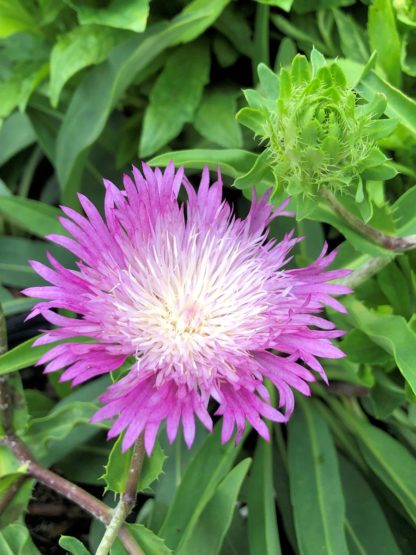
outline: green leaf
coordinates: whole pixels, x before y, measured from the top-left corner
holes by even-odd
[[[25,113],[15,112],[6,119],[0,129],[0,166],[6,162],[16,154],[34,142],[36,137],[29,119]]]
[[[4,38],[16,33],[27,31],[33,32],[37,30],[37,25],[29,10],[26,9],[20,0],[0,0],[0,38]]]
[[[390,530],[389,525],[376,497],[367,482],[355,467],[343,457],[340,457],[340,470],[346,505],[346,520],[345,520],[347,539],[350,555],[385,555],[402,555]]]
[[[253,464],[250,475],[248,490],[248,530],[250,553],[260,553],[264,555],[277,555],[281,554],[275,505],[273,481],[273,461],[272,444],[259,437],[257,441]]]
[[[297,539],[301,555],[315,555],[319,553],[331,555],[348,555],[344,529],[345,508],[335,448],[327,425],[309,400],[301,400],[288,426],[288,462],[291,497],[293,506]]]
[[[333,14],[340,37],[341,49],[344,56],[363,64],[367,62],[370,55],[366,38],[364,33],[360,26],[356,23],[352,17],[339,9],[333,9]]]
[[[400,61],[401,51],[400,37],[398,33],[393,10],[391,0],[375,0],[369,8],[368,21],[368,32],[371,49],[377,51],[377,62],[385,73],[389,81],[395,86],[399,86],[401,81]]]
[[[33,306],[37,302],[33,299],[21,297],[15,298],[13,297],[2,302],[2,306],[5,317],[28,312]]]
[[[366,334],[374,343],[393,356],[400,371],[414,393],[416,393],[416,368],[414,363],[416,355],[416,335],[403,317],[389,314],[379,314],[366,308],[359,300],[351,298],[345,299],[345,305],[348,310],[348,314],[347,318],[360,330]]]
[[[416,522],[416,484],[414,478],[416,471],[416,459],[408,450],[389,434],[378,428],[353,416],[349,416],[348,421],[351,427],[356,433],[359,440],[362,453],[367,463],[372,470],[397,498],[413,521]]]
[[[411,234],[416,234],[416,213],[414,209],[416,201],[416,186],[414,186],[409,189],[394,203],[392,208],[395,214],[397,230],[398,235],[404,236]]]
[[[236,117],[241,124],[247,127],[252,130],[255,134],[260,136],[264,135],[265,127],[267,121],[264,116],[261,110],[248,107],[244,107],[238,112]]]
[[[82,25],[95,24],[134,31],[140,33],[145,30],[149,13],[149,0],[114,0],[106,7],[98,8],[87,6],[79,0],[69,2],[74,6],[77,12],[79,21]]]
[[[106,62],[88,71],[71,100],[58,136],[56,150],[56,167],[60,183],[64,192],[64,202],[73,202],[85,159],[86,151],[100,135],[113,108],[126,89],[143,69],[168,47],[193,40],[209,26],[219,15],[229,0],[194,0],[177,16],[169,23],[149,27],[144,34],[127,41],[114,49]]]
[[[20,110],[24,110],[29,99],[33,92],[48,75],[48,64],[41,61],[31,61],[29,62],[20,62],[15,64],[12,72],[8,78],[4,80],[0,80],[0,118],[7,116],[13,112],[17,106]]]
[[[206,555],[219,555],[224,538],[231,524],[236,505],[238,494],[249,467],[251,463],[251,459],[245,459],[229,472],[225,478],[221,481],[211,499],[206,506],[201,515],[190,537],[179,549],[175,551],[175,555],[193,555],[200,553]]]
[[[237,148],[242,146],[242,136],[240,127],[235,118],[236,109],[237,107],[236,98],[239,93],[235,90],[220,87],[205,92],[201,102],[196,112],[193,122],[194,127],[201,135],[214,143],[226,148]]]
[[[32,240],[15,237],[0,237],[0,279],[1,283],[17,288],[35,285],[44,285],[43,279],[34,272],[28,263],[28,259],[45,260],[46,258],[45,254],[47,249],[46,243]],[[0,197],[1,200],[6,197]]]
[[[247,189],[251,190],[255,186],[258,194],[263,194],[266,190],[275,187],[275,180],[269,161],[270,153],[265,149],[257,158],[255,162],[248,172],[238,177],[234,182],[233,186],[239,189]]]
[[[389,117],[397,120],[414,135],[416,135],[416,102],[412,99],[380,77],[373,71],[369,71],[361,81],[357,88],[358,92],[370,103],[377,93],[383,93],[387,99],[387,104],[386,113]]]
[[[90,553],[81,541],[73,537],[67,536],[62,536],[59,540],[59,545],[68,552],[73,555],[91,555]]]
[[[21,343],[17,346],[0,356],[0,374],[4,374],[17,371],[32,365],[44,354],[52,347],[48,345],[37,347],[31,347],[36,338],[33,338]]]
[[[220,439],[220,425],[216,425],[214,432],[209,435],[197,452],[187,468],[173,500],[170,505],[168,513],[160,530],[160,535],[172,549],[181,549],[193,532],[199,518],[207,504],[214,494],[217,486],[230,470],[241,449],[241,441],[238,447],[231,441],[222,446]]]
[[[100,63],[106,59],[108,54],[115,45],[119,42],[122,35],[117,31],[110,28],[96,25],[89,25],[85,26],[76,27],[67,33],[59,37],[52,50],[50,61],[50,94],[52,106],[56,107],[58,103],[61,91],[67,81],[74,75],[82,69],[88,66]]]
[[[192,47],[192,56],[189,56],[189,46],[184,46],[176,49],[168,59],[161,74],[157,79],[150,94],[149,103],[145,111],[139,149],[141,157],[146,157],[153,154],[177,136],[182,129],[184,124],[190,122],[201,99],[204,87],[209,79],[210,62],[208,45],[205,41],[195,43]]]
[[[377,275],[377,282],[390,303],[395,313],[402,316],[407,319],[411,317],[413,312],[412,307],[411,293],[409,289],[407,281],[403,273],[395,262],[393,262],[381,270]]]
[[[57,218],[63,213],[56,208],[36,200],[13,196],[0,196],[0,214],[13,223],[37,236],[42,238],[51,233],[62,233],[63,230]]]
[[[87,402],[74,401],[72,403],[56,408],[44,417],[32,419],[27,430],[24,435],[24,441],[32,447],[38,457],[44,456],[47,452],[48,443],[52,441],[60,441],[67,437],[73,428],[83,423],[89,423],[90,419],[97,409],[97,405]],[[95,425],[90,424],[92,428]]]
[[[234,149],[221,150],[201,149],[195,149],[191,150],[186,150],[169,152],[152,158],[148,163],[151,166],[162,167],[167,165],[170,161],[174,162],[176,166],[183,166],[188,169],[201,169],[207,165],[211,171],[215,171],[219,168],[223,174],[235,178],[249,171],[252,166],[255,162],[257,157],[256,154],[244,150]]]
[[[133,451],[133,447],[123,453],[121,448],[122,440],[122,436],[120,435],[111,450],[103,477],[106,483],[107,489],[117,493],[121,493],[125,491]],[[164,463],[166,457],[159,443],[156,443],[152,453],[151,457],[145,457],[137,489],[138,492],[144,490],[154,482],[162,472]]]
[[[27,479],[18,489],[12,500],[7,503],[7,507],[0,515],[0,535],[3,528],[11,524],[15,525],[18,520],[23,520],[24,516],[28,509],[28,505],[32,497],[32,492],[35,482],[36,481]],[[16,481],[22,479],[22,474],[17,472],[14,476],[12,483],[9,482],[10,487],[16,486]],[[30,544],[26,546],[27,550],[23,547],[22,555],[34,555],[33,551],[30,551]],[[9,492],[6,490],[3,495],[7,496]],[[2,494],[0,494],[0,499],[2,499]],[[20,553],[16,551],[12,554]],[[1,551],[2,555],[5,552]]]
[[[41,555],[40,553],[33,543],[28,530],[26,527],[20,524],[11,524],[0,530],[0,551],[2,555]]]
[[[291,21],[279,15],[272,15],[270,19],[273,23],[284,35],[292,38],[300,42],[305,42],[311,46],[317,48],[322,54],[330,55],[330,53],[325,45],[316,29],[316,23],[311,27],[301,25],[300,22],[294,19]]]
[[[292,5],[294,0],[257,0],[257,2],[268,5],[274,6],[279,8],[287,12],[290,12]]]

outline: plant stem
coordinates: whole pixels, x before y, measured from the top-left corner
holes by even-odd
[[[354,289],[380,271],[392,261],[394,257],[388,258],[374,257],[376,258],[371,258],[361,267],[354,270],[351,274],[344,278],[339,280],[339,282],[348,287]]]
[[[109,552],[118,534],[121,527],[134,506],[136,499],[137,486],[144,458],[144,445],[143,436],[140,436],[134,447],[130,467],[128,474],[125,490],[122,494],[119,502],[113,513],[111,520],[107,527],[103,537],[96,551],[96,555],[108,555]]]
[[[329,206],[340,216],[346,221],[348,225],[370,240],[386,249],[398,252],[416,248],[415,236],[403,237],[390,236],[384,233],[383,232],[368,225],[348,210],[338,201],[333,193],[327,189],[321,188],[321,196],[326,200]]]

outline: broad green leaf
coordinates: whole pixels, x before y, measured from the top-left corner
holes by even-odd
[[[90,553],[81,541],[73,537],[67,536],[62,536],[59,540],[59,545],[69,553],[73,555],[91,555]]]
[[[130,467],[133,448],[128,449],[124,454],[121,449],[122,437],[120,434],[110,453],[103,477],[106,483],[106,488],[116,493],[124,493]],[[166,457],[159,443],[156,443],[154,448],[150,457],[145,456],[137,489],[138,492],[147,488],[161,474]]]
[[[36,137],[29,119],[25,113],[15,112],[6,119],[0,129],[0,166],[6,162],[16,154],[34,142]]]
[[[340,341],[340,347],[345,353],[350,361],[363,364],[384,365],[391,359],[390,355],[377,345],[369,340],[366,334],[358,329],[353,329]]]
[[[36,31],[37,25],[29,10],[24,5],[24,3],[19,0],[0,0],[0,38],[4,38],[16,33],[27,31]]]
[[[41,241],[37,241],[18,237],[10,237],[0,236],[0,282],[15,288],[26,287],[36,285],[45,285],[44,280],[34,272],[28,263],[28,260],[38,260],[48,264],[46,252],[49,251],[68,267],[73,264],[73,256],[68,253],[58,246]],[[0,201],[5,198],[0,196]]]
[[[192,150],[172,151],[152,158],[148,163],[152,166],[162,167],[167,165],[170,161],[174,162],[176,166],[183,166],[188,169],[201,169],[207,165],[211,171],[216,171],[219,167],[223,174],[235,178],[248,172],[257,159],[256,155],[248,151],[236,149],[217,150],[203,149],[194,149]]]
[[[357,469],[343,457],[340,457],[340,471],[346,505],[346,516],[345,525],[350,555],[385,555],[402,555],[390,530],[388,522],[376,497],[367,482]]]
[[[0,237],[0,279],[1,283],[17,288],[44,284],[44,281],[36,274],[28,264],[28,260],[32,258],[36,259],[45,258],[46,247],[46,243],[15,237]],[[0,196],[0,200],[6,198]]]
[[[213,89],[205,92],[201,102],[196,112],[193,122],[195,129],[203,136],[214,143],[226,148],[237,148],[242,146],[242,137],[241,130],[238,123],[235,118],[237,106],[236,99],[238,92],[232,89],[222,88]]]
[[[81,402],[77,401],[54,409],[47,416],[30,420],[29,426],[24,435],[25,442],[33,448],[37,456],[41,457],[46,454],[49,442],[62,440],[78,425],[88,422],[97,409],[96,405],[90,402]],[[91,428],[97,426],[91,424]]]
[[[290,10],[293,4],[294,0],[256,0],[260,3],[277,7],[287,12],[290,12]]]
[[[388,300],[394,311],[394,313],[403,316],[407,321],[411,317],[413,312],[412,307],[411,293],[405,276],[394,261],[381,270],[377,275],[377,281],[382,291]]]
[[[67,33],[59,37],[52,50],[50,61],[50,94],[52,106],[56,107],[58,103],[61,91],[67,81],[74,75],[82,69],[88,66],[100,63],[105,60],[108,54],[111,50],[120,40],[121,36],[120,32],[107,27],[95,25],[88,25],[84,26],[76,27]]]
[[[58,136],[56,150],[56,164],[59,180],[63,190],[65,202],[74,202],[74,195],[83,167],[87,150],[101,134],[112,109],[127,88],[141,71],[168,47],[193,40],[209,26],[219,15],[229,0],[194,0],[177,16],[169,23],[149,27],[144,34],[133,38],[115,48],[110,55],[108,61],[88,71],[72,98]]]
[[[251,463],[251,459],[245,459],[229,472],[217,487],[214,494],[203,511],[190,537],[180,548],[175,551],[175,555],[193,555],[200,553],[206,555],[219,555],[224,538],[231,524],[234,512],[236,509],[237,498],[244,479]],[[273,554],[278,555],[277,550]],[[260,553],[267,553],[258,551]]]
[[[32,308],[36,301],[33,299],[22,297],[15,298],[11,298],[6,300],[2,302],[3,311],[6,316],[10,316],[21,313],[28,312]]]
[[[271,15],[270,19],[277,28],[282,32],[284,36],[287,36],[301,42],[304,42],[313,46],[325,55],[331,55],[326,45],[325,45],[316,29],[316,22],[312,28],[303,27],[300,22],[294,18],[290,21],[284,17],[277,15]]]
[[[153,154],[177,136],[182,129],[184,124],[190,122],[201,99],[204,87],[209,79],[210,62],[208,44],[204,42],[197,42],[192,45],[192,56],[189,56],[189,46],[184,46],[176,49],[168,59],[161,74],[154,83],[149,99],[149,103],[144,114],[143,127],[139,147],[140,156],[145,157]]]
[[[357,88],[358,91],[369,103],[377,93],[381,93],[385,95],[387,99],[387,103],[386,114],[390,117],[396,119],[414,135],[416,135],[416,102],[398,89],[391,85],[375,73],[370,70],[360,82]]]
[[[330,555],[348,555],[344,529],[345,508],[335,447],[327,425],[310,401],[301,400],[288,426],[288,464],[290,483],[291,498],[293,506],[296,532],[300,555],[314,555],[318,553]]]
[[[41,555],[40,553],[33,543],[28,530],[23,524],[11,524],[0,530],[0,553],[3,555]]]
[[[345,6],[350,6],[348,5],[354,4],[355,0],[317,0],[312,3],[308,0],[294,0],[293,6],[293,10],[299,14],[303,14],[314,11],[319,10],[323,10]]]
[[[37,236],[42,238],[49,234],[55,233],[60,234],[63,230],[57,218],[61,215],[61,211],[54,207],[46,204],[39,201],[15,196],[0,196],[0,214],[13,223]]]
[[[349,15],[343,11],[338,9],[334,9],[333,12],[334,17],[340,37],[341,49],[344,56],[363,64],[367,63],[370,54],[365,34],[357,22]]]
[[[0,80],[0,118],[9,116],[18,106],[20,110],[24,110],[29,99],[33,92],[48,75],[48,64],[41,61],[31,61],[29,62],[20,62],[15,64],[13,70],[10,74],[7,79]]]
[[[79,21],[82,25],[95,24],[134,31],[139,33],[143,31],[146,27],[149,10],[149,0],[113,0],[107,7],[97,8],[85,5],[85,2],[78,0],[72,0],[70,3],[74,6],[77,12]]]
[[[368,21],[368,32],[371,49],[377,51],[377,62],[385,73],[389,81],[395,86],[399,86],[401,81],[400,61],[401,51],[401,47],[400,38],[397,29],[391,0],[375,0],[369,8]]]
[[[416,393],[416,367],[414,363],[416,355],[416,335],[402,316],[387,314],[381,314],[368,309],[357,299],[349,298],[345,300],[345,304],[348,310],[348,318],[356,327],[367,335],[371,341],[393,356],[400,371],[414,393]]]
[[[265,149],[257,158],[250,170],[236,179],[233,184],[236,189],[251,190],[256,187],[257,194],[262,195],[267,190],[271,188],[275,185],[275,180],[269,161],[269,152]]]
[[[416,234],[416,213],[414,209],[416,201],[416,186],[413,186],[404,193],[393,205],[393,210],[395,215],[398,235],[403,236],[414,234]]]
[[[281,554],[275,505],[273,481],[273,462],[272,443],[266,441],[259,437],[257,441],[253,464],[250,474],[248,490],[248,530],[250,553],[261,553],[265,555],[277,555]]]
[[[355,417],[351,416],[347,418],[352,429],[356,432],[364,458],[372,470],[397,498],[412,520],[416,523],[416,484],[414,478],[416,471],[416,459],[408,450],[389,434],[374,426]]]
[[[235,49],[246,57],[251,58],[253,54],[252,27],[242,10],[239,9],[231,3],[223,12],[214,24],[214,26],[227,40],[231,42]]]
[[[160,530],[160,536],[164,538],[168,546],[176,550],[183,546],[192,533],[202,512],[213,495],[217,486],[230,470],[241,449],[241,443],[236,447],[231,440],[225,445],[221,445],[220,434],[220,423],[215,428],[214,432],[209,435],[197,452],[187,468],[181,482],[176,491],[176,495],[170,505],[168,513]]]
[[[33,338],[21,343],[12,349],[11,349],[4,354],[0,356],[0,374],[5,374],[17,371],[32,365],[44,354],[51,348],[50,345],[35,347],[31,347],[36,338]]]

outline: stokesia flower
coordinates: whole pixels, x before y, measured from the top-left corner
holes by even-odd
[[[143,174],[133,167],[133,178],[124,175],[124,191],[105,179],[105,221],[86,196],[78,195],[85,215],[63,206],[62,226],[73,236],[51,235],[48,239],[76,254],[78,270],[67,269],[49,254],[50,268],[39,262],[31,263],[36,272],[52,285],[25,289],[26,295],[46,300],[35,306],[29,317],[40,314],[56,328],[46,332],[35,344],[40,345],[71,339],[51,348],[37,363],[46,364],[45,373],[64,369],[61,378],[75,385],[112,371],[131,361],[127,374],[110,386],[100,399],[103,404],[92,420],[99,421],[117,416],[109,432],[110,439],[124,432],[123,449],[129,448],[143,431],[146,451],[151,452],[161,423],[165,421],[168,440],[173,442],[181,422],[186,445],[192,445],[195,433],[195,415],[209,431],[213,426],[207,403],[212,399],[217,405],[216,415],[222,415],[222,441],[227,442],[237,428],[236,441],[241,438],[247,422],[266,440],[270,436],[264,420],[286,422],[294,409],[294,389],[305,395],[311,394],[308,383],[315,380],[314,372],[327,379],[318,357],[339,358],[344,353],[330,341],[341,335],[321,314],[325,305],[342,312],[345,308],[331,295],[349,292],[345,286],[329,282],[346,275],[344,270],[325,271],[335,258],[335,251],[328,255],[326,244],[319,258],[307,268],[283,269],[290,259],[290,251],[300,240],[291,232],[278,241],[269,238],[265,227],[274,217],[285,215],[286,202],[275,211],[269,203],[269,194],[256,201],[255,194],[246,219],[238,219],[222,196],[221,176],[209,187],[209,171],[205,167],[197,193],[180,168],[177,172],[171,163],[163,173],[143,165]],[[271,405],[265,379],[269,379],[279,392],[278,408]],[[79,315],[71,318],[57,313],[51,309],[65,309]],[[182,184],[188,199],[181,204],[177,198]]]

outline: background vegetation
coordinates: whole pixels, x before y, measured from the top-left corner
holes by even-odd
[[[278,238],[291,226],[306,238],[298,247],[295,264],[306,264],[319,254],[324,238],[341,249],[335,266],[352,268],[355,292],[345,302],[349,312],[341,316],[329,311],[330,317],[349,332],[339,343],[348,357],[325,364],[331,386],[315,385],[313,399],[300,400],[289,426],[274,426],[270,444],[249,433],[243,445],[220,445],[218,429],[211,436],[199,428],[195,445],[189,451],[179,439],[170,447],[162,434],[151,460],[146,461],[129,530],[146,554],[292,555],[413,555],[416,542],[416,319],[416,255],[400,238],[416,234],[416,101],[416,9],[412,0],[237,0],[151,0],[80,1],[76,0],[0,0],[0,298],[7,321],[9,351],[0,356],[0,374],[7,377],[13,393],[13,427],[41,464],[74,481],[112,506],[115,494],[124,490],[130,454],[121,455],[119,444],[105,441],[105,428],[87,423],[96,408],[96,397],[110,381],[105,377],[73,390],[33,365],[46,348],[30,346],[43,321],[23,322],[32,301],[19,295],[20,288],[40,284],[26,260],[44,260],[47,249],[68,265],[74,261],[45,241],[46,234],[60,232],[58,203],[78,207],[76,193],[83,190],[100,208],[103,197],[102,176],[121,183],[120,175],[141,159],[162,167],[171,159],[196,173],[207,163],[213,171],[220,163],[231,202],[244,214],[251,188],[276,188],[275,199],[290,193],[299,218],[273,224],[271,233]],[[345,171],[345,155],[337,160],[344,186],[322,196],[304,195],[303,182],[283,184],[282,169],[276,170],[259,139],[267,98],[276,99],[280,68],[288,68],[297,52],[311,56],[313,46],[328,60],[336,59],[341,76],[330,90],[353,90],[358,110],[369,105],[368,115],[383,123],[371,131],[376,151],[354,174]],[[0,448],[0,553],[29,555],[63,553],[83,555],[95,549],[104,529],[101,524],[28,477],[28,469],[3,444]],[[111,550],[113,555],[127,553],[118,541]],[[259,96],[243,94],[242,89],[256,89]],[[346,143],[348,153],[355,145],[353,136]]]

